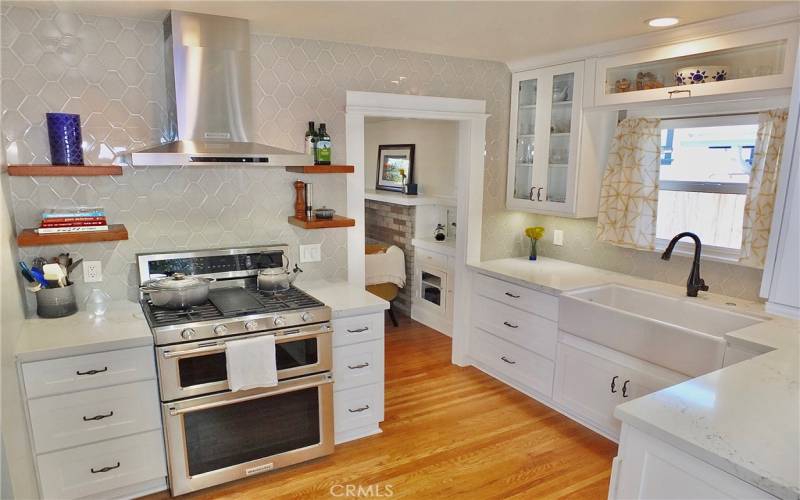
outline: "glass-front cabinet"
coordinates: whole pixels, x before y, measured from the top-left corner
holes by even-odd
[[[512,81],[512,98],[507,205],[510,209],[568,214],[574,211],[576,171],[580,129],[584,63],[578,62],[514,74]]]
[[[794,62],[798,44],[798,23],[780,25],[738,32],[599,58],[597,62],[597,75],[594,94],[595,106],[623,105],[641,102],[703,97],[736,93],[791,88]]]

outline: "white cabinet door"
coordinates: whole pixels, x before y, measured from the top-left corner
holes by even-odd
[[[622,402],[622,389],[625,372],[624,368],[616,364],[565,344],[559,342],[557,352],[555,386],[555,400],[567,409],[584,418],[611,435],[618,436],[621,424],[613,415],[614,408]]]

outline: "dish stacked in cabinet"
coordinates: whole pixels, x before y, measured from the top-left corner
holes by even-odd
[[[338,444],[381,432],[378,424],[384,419],[384,312],[333,318],[334,425],[335,431],[335,442]]]
[[[28,414],[30,431],[38,476],[41,498],[67,499],[91,496],[114,497],[133,497],[165,489],[166,472],[156,376],[152,347],[140,347],[23,363],[19,365]]]

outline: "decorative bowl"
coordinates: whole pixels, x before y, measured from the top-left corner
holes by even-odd
[[[336,210],[324,206],[314,210],[315,217],[318,219],[333,219]]]
[[[697,65],[696,66],[686,67],[679,69],[674,73],[676,85],[685,85],[696,84],[719,81],[723,81],[728,79],[728,66]]]

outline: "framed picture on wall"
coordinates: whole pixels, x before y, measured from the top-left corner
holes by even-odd
[[[404,144],[400,145],[379,145],[377,170],[376,181],[376,189],[379,190],[402,192],[405,185],[413,182],[414,155],[415,148],[415,144]]]

